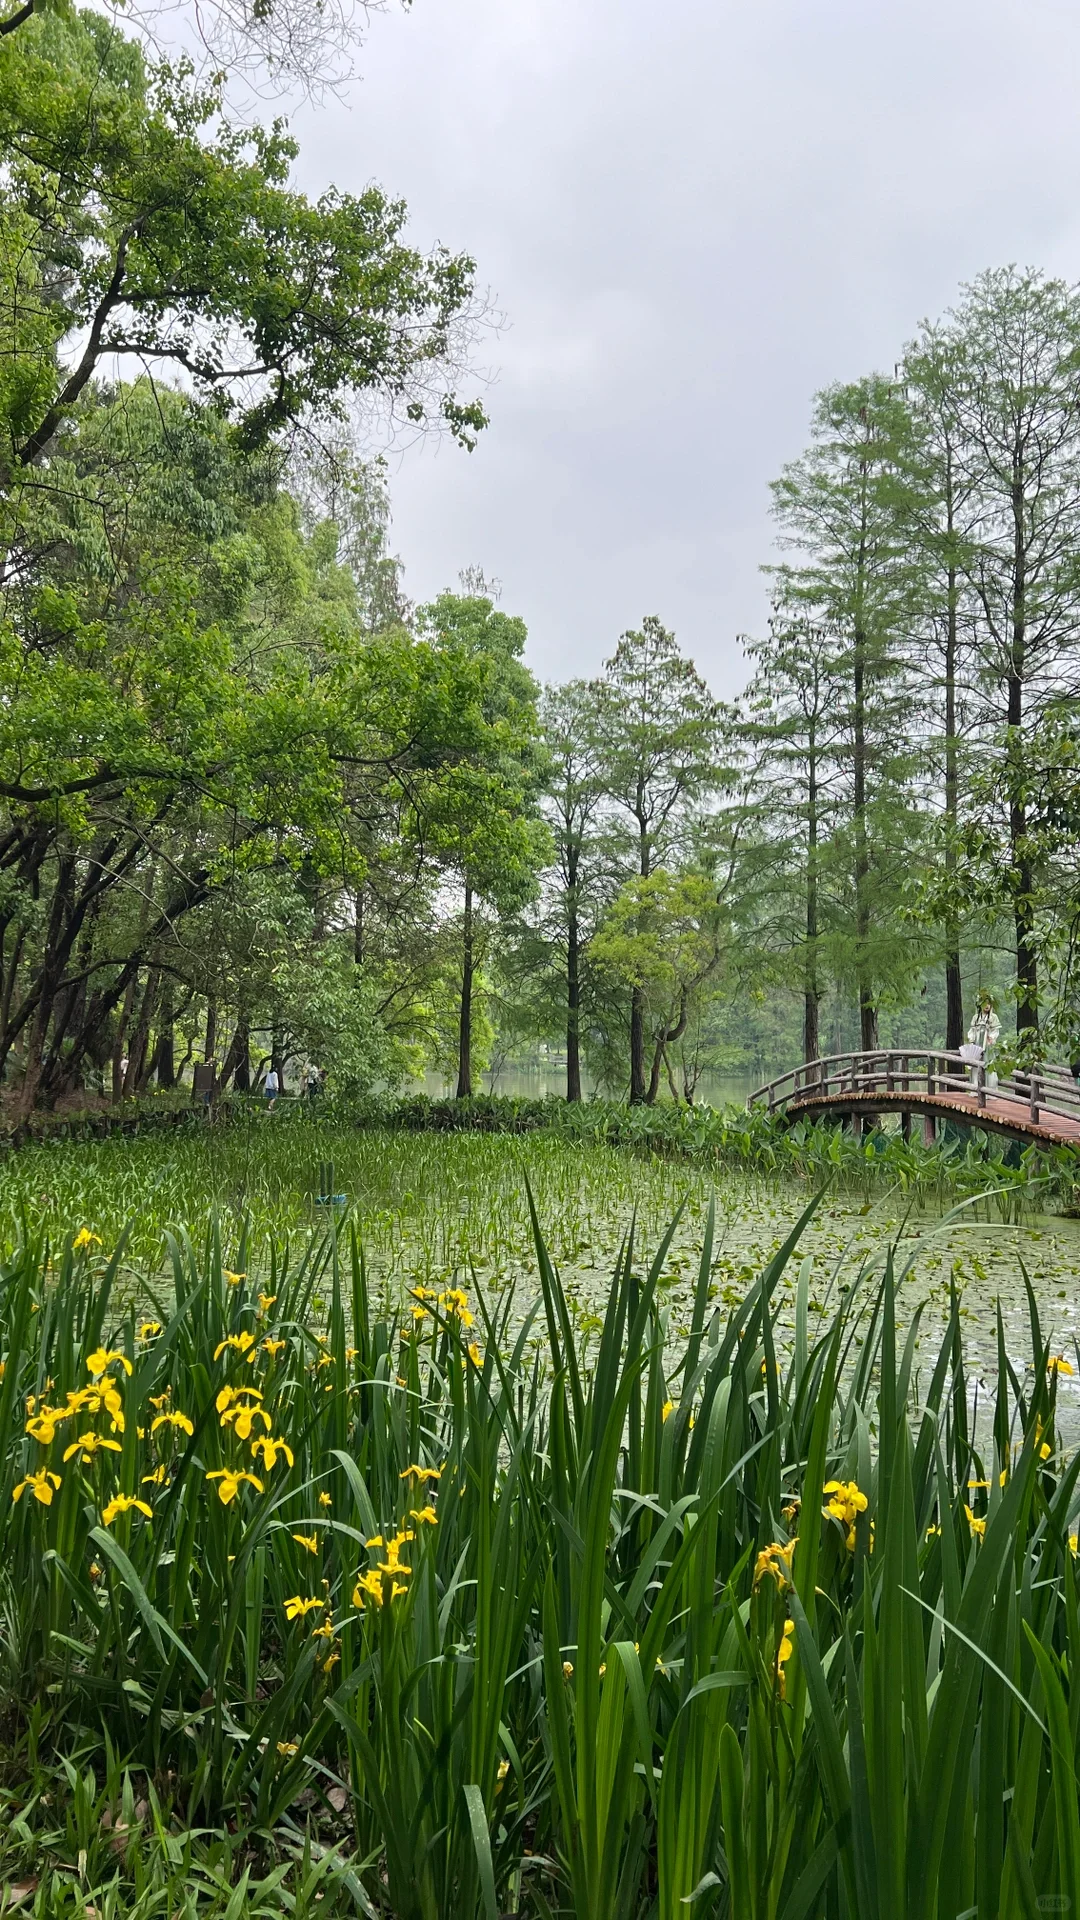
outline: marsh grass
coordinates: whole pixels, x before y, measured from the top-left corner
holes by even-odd
[[[1031,1293],[1025,1365],[999,1339],[994,1418],[984,1440],[974,1434],[958,1299],[931,1360],[916,1368],[917,1323],[899,1340],[892,1262],[816,1316],[797,1226],[733,1306],[713,1296],[714,1215],[706,1219],[685,1336],[675,1339],[662,1288],[678,1223],[645,1261],[631,1233],[616,1251],[606,1303],[584,1336],[535,1219],[536,1303],[519,1328],[498,1293],[437,1283],[392,1312],[374,1297],[356,1228],[331,1229],[295,1252],[273,1242],[265,1270],[247,1277],[248,1242],[172,1240],[170,1286],[149,1326],[118,1299],[123,1247],[106,1259],[86,1233],[66,1238],[53,1265],[40,1232],[16,1248],[0,1272],[0,1712],[5,1733],[3,1871],[41,1915],[98,1907],[135,1914],[347,1911],[422,1920],[518,1913],[616,1920],[715,1913],[737,1920],[951,1920],[966,1911],[1010,1920],[1080,1896],[1076,1761],[1080,1706],[1075,1545],[1078,1459],[1057,1442],[1058,1387],[1080,1358],[1052,1352]],[[778,1351],[774,1311],[790,1264],[795,1272],[792,1351]]]

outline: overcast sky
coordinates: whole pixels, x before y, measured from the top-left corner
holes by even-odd
[[[470,250],[508,325],[481,350],[495,377],[486,399],[492,422],[473,454],[428,443],[394,460],[394,538],[413,598],[428,598],[473,564],[502,581],[502,606],[527,618],[533,669],[551,679],[595,671],[624,629],[653,612],[670,625],[720,694],[735,693],[744,676],[738,634],[763,630],[768,596],[758,568],[771,554],[768,482],[804,443],[811,396],[823,384],[891,365],[921,318],[945,309],[963,279],[1009,260],[1080,278],[1080,8],[1072,0],[513,0],[415,0],[410,13],[375,17],[360,57],[363,77],[336,99],[293,111],[303,186],[359,189],[372,179],[409,201],[413,241]]]

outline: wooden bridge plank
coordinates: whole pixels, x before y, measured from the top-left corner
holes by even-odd
[[[1080,1119],[1053,1112],[1041,1105],[1039,1122],[1032,1122],[1028,1101],[1003,1097],[987,1090],[984,1106],[980,1106],[976,1089],[968,1096],[955,1091],[941,1094],[911,1090],[900,1092],[880,1088],[827,1093],[809,1091],[788,1099],[782,1110],[791,1116],[824,1112],[851,1113],[889,1110],[948,1116],[975,1126],[1046,1144],[1080,1146]]]

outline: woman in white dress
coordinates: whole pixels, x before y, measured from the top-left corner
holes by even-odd
[[[973,1051],[967,1055],[973,1064],[986,1067],[1000,1037],[1001,1026],[991,995],[984,989],[978,995],[975,1012],[967,1034],[968,1047]],[[987,1084],[989,1088],[996,1089],[998,1082],[996,1073],[987,1073]]]

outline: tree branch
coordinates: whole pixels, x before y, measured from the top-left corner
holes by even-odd
[[[91,376],[102,351],[102,338],[107,317],[120,301],[130,240],[137,234],[145,216],[141,216],[122,229],[117,245],[113,271],[104,295],[94,315],[82,357],[41,422],[19,450],[18,457],[22,465],[29,466],[41,457],[58,430],[62,420]]]

